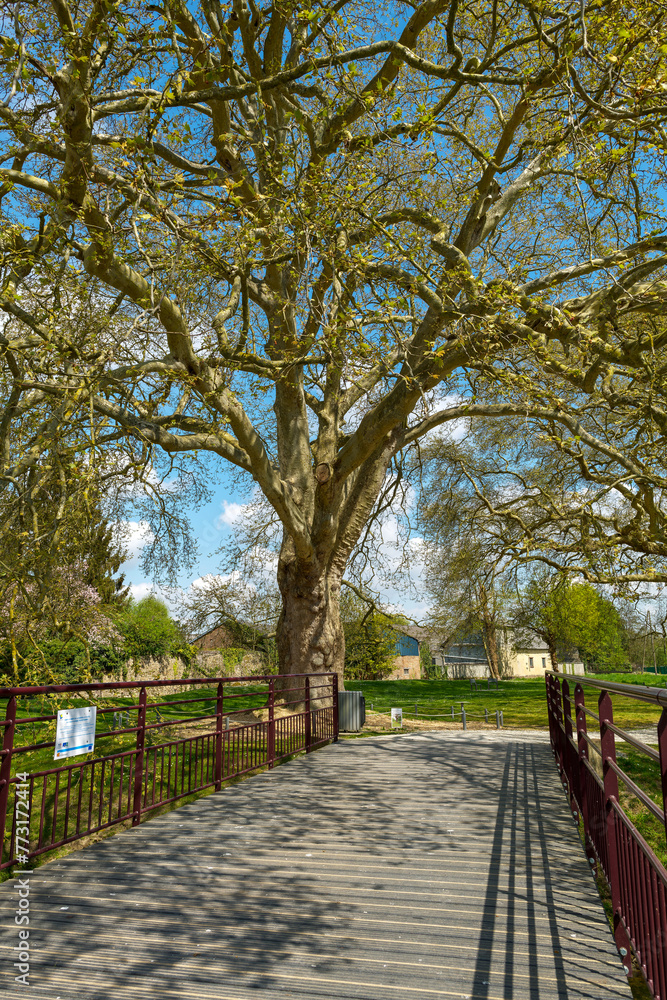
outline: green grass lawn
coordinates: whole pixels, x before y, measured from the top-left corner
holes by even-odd
[[[457,712],[463,700],[468,717],[476,718],[483,717],[485,707],[489,710],[490,721],[494,721],[496,709],[502,709],[505,727],[546,729],[548,725],[546,702],[545,679],[535,678],[501,680],[498,691],[486,688],[486,681],[477,681],[478,691],[471,690],[470,680],[428,680],[346,681],[346,690],[358,690],[364,693],[367,708],[387,714],[392,707],[403,707],[404,717],[414,717],[416,704],[419,716],[438,715],[449,716],[453,705]],[[620,725],[635,728],[644,725],[656,724],[660,716],[660,708],[643,702],[632,701],[614,696],[615,721]],[[667,678],[652,675],[610,674],[598,675],[594,679],[636,684],[646,684],[652,687],[664,687]],[[586,691],[586,703],[593,711],[597,711],[598,692],[589,687]],[[574,689],[573,678],[569,678],[572,693]],[[595,726],[594,720],[589,720],[589,726]]]
[[[131,728],[137,725],[138,696],[89,699],[75,698],[65,692],[57,695],[40,696],[20,699],[17,706],[17,720],[54,714],[60,709],[97,705],[98,710],[95,751],[91,754],[77,757],[77,761],[97,758],[136,747],[136,733],[118,734],[114,731],[114,712],[127,712],[128,716],[118,728]],[[147,708],[147,725],[163,722],[168,723],[204,715],[214,715],[216,711],[216,688],[201,688],[192,691],[184,690],[167,696],[154,689],[148,689],[148,704],[159,700],[159,708]],[[266,704],[267,690],[266,685],[228,686],[223,708],[224,714],[261,708]],[[14,747],[55,740],[56,724],[53,720],[18,725]],[[38,771],[54,767],[53,747],[14,754],[13,771],[20,770]],[[149,746],[179,738],[179,726],[168,726],[147,730],[145,745]],[[7,703],[5,699],[0,704],[0,717],[4,718]],[[210,719],[210,728],[215,729],[215,720]],[[112,708],[112,712],[100,712]]]

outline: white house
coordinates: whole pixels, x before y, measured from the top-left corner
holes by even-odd
[[[509,677],[538,677],[552,666],[547,644],[534,633],[527,631],[516,633],[509,629],[497,630],[498,648],[502,675]],[[490,673],[487,654],[481,634],[476,633],[458,639],[444,646],[436,641],[430,642],[433,663],[445,670],[450,678],[487,678]],[[584,675],[584,666],[577,649],[566,652],[561,651],[558,657],[558,669],[564,673]]]

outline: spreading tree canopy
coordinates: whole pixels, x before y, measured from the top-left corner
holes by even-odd
[[[188,456],[208,452],[250,476],[275,511],[284,532],[277,576],[283,603],[277,634],[281,671],[342,670],[344,655],[338,596],[344,569],[400,455],[433,428],[460,415],[536,414],[604,452],[612,429],[587,416],[587,401],[614,416],[622,440],[648,426],[652,451],[626,471],[626,487],[646,533],[660,523],[653,510],[662,483],[655,443],[665,431],[664,388],[667,237],[663,206],[667,63],[662,3],[609,0],[426,0],[415,2],[276,0],[260,8],[253,0],[153,0],[47,0],[40,4],[19,1],[3,8],[0,45],[0,274],[3,484],[20,474],[39,448],[18,456],[10,447],[13,420],[26,412],[56,411],[60,422],[89,418],[92,447],[144,463],[160,450],[185,465]]]

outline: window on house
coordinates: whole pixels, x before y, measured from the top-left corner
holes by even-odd
[[[545,668],[546,668],[546,657],[542,657],[542,667]]]
[[[409,675],[409,668],[404,668],[404,675]]]
[[[529,656],[529,667],[532,668],[534,667],[534,658],[531,656]]]

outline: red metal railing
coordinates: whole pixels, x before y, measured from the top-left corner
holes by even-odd
[[[593,865],[597,861],[607,880],[611,894],[614,937],[627,972],[631,973],[630,946],[633,950],[656,1000],[667,1000],[667,871],[626,814],[619,801],[619,780],[665,826],[667,818],[667,690],[577,678],[572,702],[570,681],[562,675],[548,672],[546,677],[549,723],[551,744],[575,818],[582,820],[588,857]],[[662,714],[656,730],[657,750],[614,723],[612,694],[662,707]],[[662,784],[663,807],[658,806],[618,765],[615,741],[617,736],[659,764]],[[597,713],[585,704],[585,687],[599,692]],[[587,728],[587,719],[594,719],[599,727],[599,746]],[[592,764],[591,751],[601,759],[602,778]]]
[[[165,681],[100,683],[0,689],[0,699],[7,700],[0,768],[0,820],[4,834],[0,846],[0,870],[107,828],[130,821],[136,826],[152,810],[203,790],[219,790],[226,780],[278,762],[305,749],[306,753],[338,738],[338,686],[336,674],[295,675],[185,679]],[[98,726],[94,753],[53,767],[41,766],[35,755],[55,747],[55,712],[32,714],[30,708],[36,698],[65,694],[82,700],[95,693],[127,697],[139,692],[138,701],[97,708]],[[154,698],[165,688],[190,687],[186,697],[175,700]],[[30,744],[20,737],[31,730],[41,730],[46,737]],[[179,705],[178,718],[164,718]],[[28,716],[19,711],[27,702]],[[17,846],[17,812],[20,839]],[[254,721],[257,712],[266,718]]]

